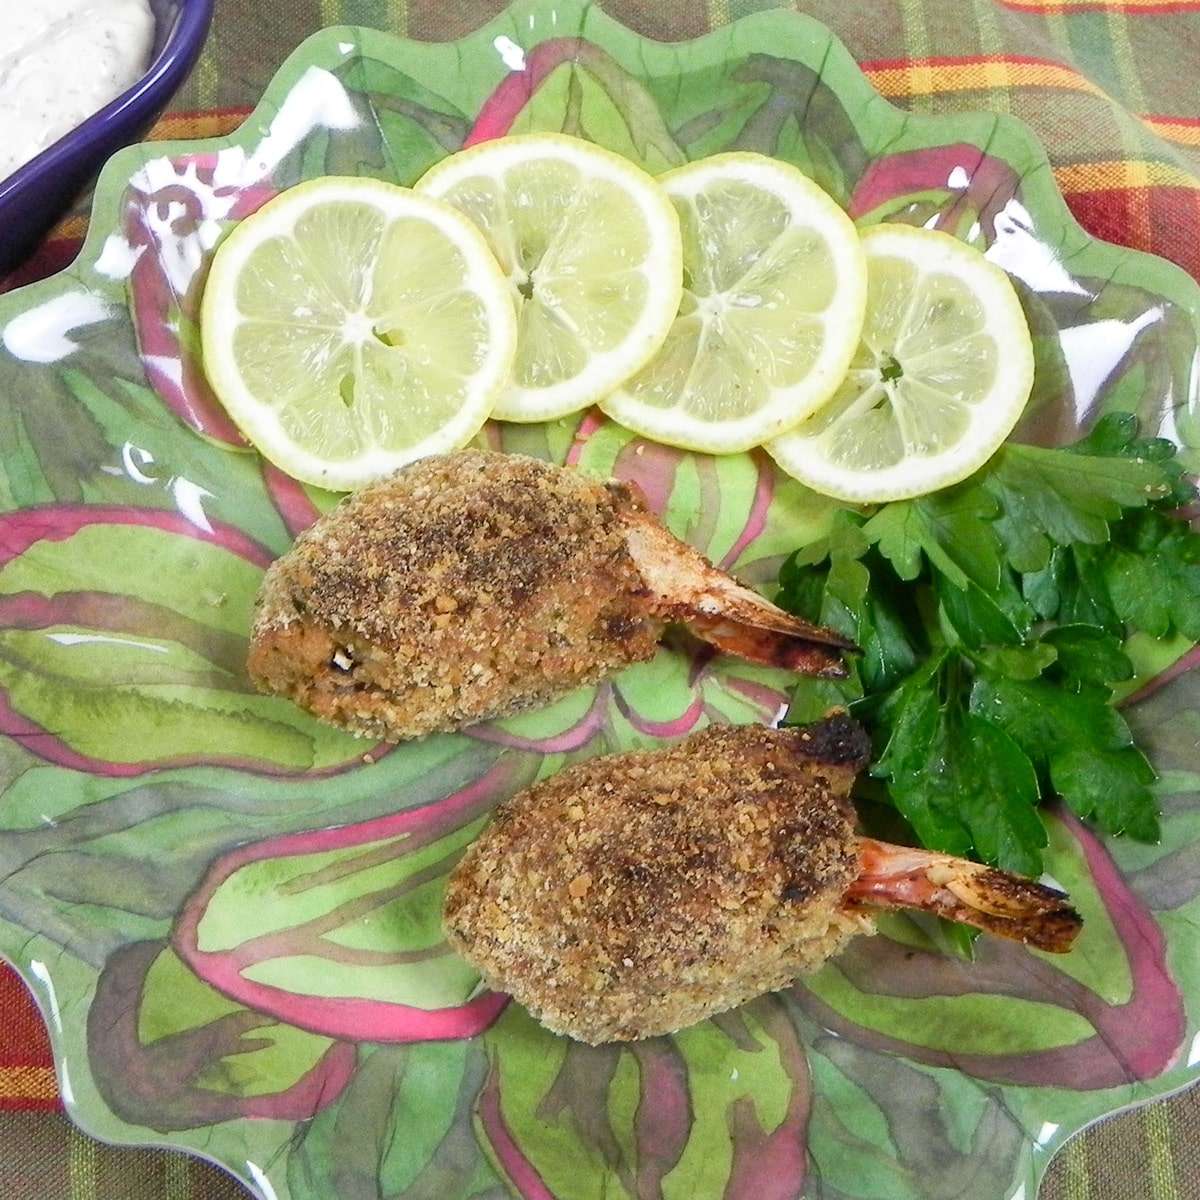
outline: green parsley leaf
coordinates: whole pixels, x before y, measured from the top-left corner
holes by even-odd
[[[1022,583],[1025,596],[1040,618],[1071,624],[1092,624],[1103,630],[1119,635],[1122,629],[1121,617],[1113,605],[1104,574],[1102,557],[1088,552],[1090,548],[1083,546],[1055,546],[1045,569],[1025,576]]]
[[[1097,457],[1076,452],[1010,444],[1002,449],[980,477],[981,486],[997,501],[1000,512],[995,528],[1007,551],[1008,560],[1018,572],[1027,573],[1043,569],[1053,546],[1078,543],[1100,545],[1109,539],[1109,522],[1118,519],[1125,509],[1167,499],[1174,494],[1173,484],[1159,462],[1147,458]]]
[[[1162,484],[1170,490],[1160,500],[1176,508],[1195,496],[1194,490],[1178,457],[1178,447],[1167,438],[1140,438],[1138,434],[1139,420],[1133,413],[1110,413],[1102,417],[1087,435],[1066,449],[1071,453],[1102,458],[1122,457],[1155,464],[1162,472]]]
[[[970,697],[970,710],[1004,729],[1077,816],[1094,819],[1104,831],[1113,835],[1127,833],[1141,840],[1157,841],[1159,829],[1151,786],[1156,774],[1143,753],[1134,746],[1130,730],[1118,711],[1091,688],[1077,692],[1057,685],[1050,679],[1016,680],[982,671],[976,678]]]
[[[894,722],[889,740],[872,774],[888,780],[892,800],[925,845],[958,855],[976,854],[984,860],[1027,875],[1037,875],[1041,869],[1041,852],[1048,838],[1037,812],[1040,796],[1037,774],[1031,762],[1001,726],[964,708],[952,682],[956,664],[952,658],[943,660],[934,674],[943,688],[929,688],[920,672],[899,689],[890,713]]]
[[[924,845],[1036,875],[1046,838],[1037,805],[1055,797],[1105,831],[1153,841],[1159,831],[1152,770],[1113,701],[1115,689],[1134,675],[1124,641],[1135,633],[1200,640],[1200,536],[1174,511],[1196,498],[1170,441],[1139,437],[1136,417],[1117,413],[1102,418],[1085,439],[1059,450],[1008,443],[974,477],[941,492],[864,511],[846,508],[832,521],[828,536],[792,555],[781,574],[780,604],[850,636],[862,649],[846,682],[806,681],[799,687],[788,719],[813,720],[833,704],[842,704],[867,725],[879,753],[863,793],[892,805]]]
[[[934,574],[933,585],[946,621],[963,644],[977,650],[989,645],[1020,645],[1028,634],[1036,614],[1022,596],[1010,576],[1003,576],[998,585],[990,594],[971,580],[964,589],[951,585]]]
[[[866,523],[862,532],[891,564],[902,581],[916,580],[925,561],[961,588],[972,580],[986,590],[997,587],[1002,568],[1001,549],[991,525],[998,512],[994,499],[978,487],[952,488],[926,497],[884,505]]]
[[[1190,639],[1200,639],[1200,537],[1182,520],[1151,510],[1130,517],[1098,564],[1115,613],[1127,624],[1161,639],[1177,631]]]
[[[1107,698],[1112,684],[1133,678],[1133,664],[1124,651],[1120,640],[1092,624],[1060,625],[1046,630],[1039,639],[1040,645],[1054,651],[1053,658],[1046,663],[1047,668],[1054,664],[1051,676],[1074,692],[1092,686],[1104,690]]]
[[[972,840],[964,819],[955,811],[959,782],[949,769],[947,745],[953,740],[946,729],[946,709],[941,706],[936,692],[923,685],[919,677],[909,681],[898,690],[890,714],[894,723],[882,755],[872,769],[874,777],[888,780],[891,800],[910,824],[923,844],[963,856],[972,850]],[[928,770],[931,758],[937,759],[940,770]]]

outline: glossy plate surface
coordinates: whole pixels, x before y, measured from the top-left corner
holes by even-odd
[[[211,22],[214,0],[148,0],[156,24],[150,64],[136,83],[28,163],[0,181],[0,228],[5,232],[0,245],[0,277],[18,265],[95,176],[114,151],[139,139],[166,107],[201,54]]]
[[[1023,126],[993,115],[915,120],[884,103],[825,29],[797,14],[767,13],[687,44],[645,42],[590,6],[523,2],[461,44],[429,46],[346,28],[324,30],[290,57],[246,126],[225,140],[128,148],[105,168],[84,253],[68,272],[0,299],[0,951],[22,970],[46,1015],[72,1117],[107,1141],[178,1146],[220,1161],[264,1197],[468,1197],[992,1198],[1031,1197],[1051,1152],[1088,1121],[1193,1081],[1200,1019],[1200,687],[1184,646],[1141,647],[1146,682],[1130,716],[1160,770],[1165,839],[1157,847],[1099,839],[1076,822],[1051,814],[1051,869],[1088,921],[1075,953],[1057,960],[985,939],[974,965],[940,954],[919,926],[900,920],[794,988],[667,1039],[593,1050],[551,1036],[477,983],[441,943],[437,920],[443,874],[497,799],[576,757],[680,734],[708,720],[777,720],[792,681],[671,640],[655,660],[539,713],[386,751],[321,727],[284,702],[255,695],[242,672],[251,601],[265,565],[333,499],[283,479],[243,446],[207,392],[192,353],[202,267],[223,227],[283,187],[321,173],[368,173],[408,182],[452,148],[513,129],[560,128],[603,142],[657,169],[715,151],[749,147],[804,167],[862,220],[932,221],[982,245],[1017,278],[1040,355],[1036,400],[1019,436],[1047,442],[1071,439],[1105,409],[1137,410],[1146,428],[1195,447],[1200,294],[1168,263],[1090,240],[1069,217],[1042,153]],[[488,428],[486,442],[636,479],[673,529],[749,581],[768,587],[783,557],[811,535],[821,508],[756,454],[713,459],[661,450],[591,415],[550,426]]]

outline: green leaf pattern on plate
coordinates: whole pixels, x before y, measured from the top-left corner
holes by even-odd
[[[1194,284],[1168,264],[1090,240],[1069,217],[1041,152],[1019,124],[990,114],[939,121],[904,115],[879,98],[827,30],[795,13],[764,13],[691,44],[646,43],[581,0],[523,0],[461,45],[409,44],[369,30],[327,29],[295,52],[241,132],[211,142],[131,148],[105,170],[84,254],[63,274],[0,300],[0,947],[23,971],[46,1009],[79,1120],[111,1140],[173,1144],[210,1155],[278,1198],[673,1197],[1005,1198],[1035,1186],[1049,1151],[1095,1116],[1191,1080],[1187,1048],[1198,1032],[1200,896],[1200,688],[1183,644],[1140,648],[1161,673],[1126,711],[1160,773],[1163,837],[1157,846],[1101,842],[1069,817],[1049,821],[1051,869],[1079,900],[1088,923],[1076,953],[1061,960],[981,942],[975,964],[953,956],[932,927],[897,918],[806,982],[668,1039],[593,1049],[553,1038],[513,1005],[503,1006],[439,952],[434,919],[446,870],[495,800],[579,757],[679,735],[707,721],[777,721],[793,680],[713,654],[674,630],[656,659],[542,711],[391,749],[355,741],[250,688],[242,666],[253,595],[266,563],[336,498],[290,482],[246,449],[207,390],[196,354],[196,308],[206,262],[225,227],[282,188],[322,172],[366,173],[409,183],[445,152],[512,129],[561,128],[603,143],[657,170],[716,151],[751,148],[797,162],[861,219],[936,224],[978,244],[1015,276],[1037,341],[1039,387],[1021,438],[1049,444],[1073,440],[1105,410],[1132,410],[1197,464],[1195,364],[1200,303]],[[480,443],[635,480],[672,530],[768,592],[788,553],[838,531],[836,511],[751,453],[716,460],[662,449],[590,414],[542,427],[488,426]],[[429,1013],[475,1005],[484,1017],[427,1039]]]

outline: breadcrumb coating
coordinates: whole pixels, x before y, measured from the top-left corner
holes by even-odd
[[[671,1032],[785,985],[824,962],[850,938],[875,928],[866,912],[842,910],[845,894],[860,870],[849,789],[870,750],[861,728],[840,716],[808,729],[712,726],[666,748],[598,757],[568,768],[505,801],[450,876],[443,923],[450,943],[479,970],[489,987],[509,993],[550,1029],[589,1043],[636,1039]]]
[[[287,696],[322,719],[364,736],[396,740],[466,725],[536,706],[653,655],[664,624],[645,604],[645,587],[627,548],[618,517],[639,504],[631,489],[523,456],[471,450],[420,460],[396,475],[351,494],[335,510],[299,537],[292,550],[269,568],[257,605],[247,669],[265,691]]]

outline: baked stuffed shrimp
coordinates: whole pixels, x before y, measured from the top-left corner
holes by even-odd
[[[599,756],[568,768],[505,800],[450,875],[443,924],[448,940],[494,990],[509,993],[549,1028],[587,1043],[632,1040],[671,1032],[793,982],[796,977],[819,967],[856,936],[872,933],[879,908],[921,908],[1048,951],[1068,950],[1082,923],[1065,895],[1055,888],[966,860],[860,837],[849,792],[871,749],[863,729],[844,715],[804,728],[712,726],[662,749]]]
[[[248,663],[250,674],[262,689],[291,699],[324,720],[365,736],[396,741],[465,726],[538,706],[653,656],[667,624],[682,623],[719,649],[809,675],[843,675],[844,638],[789,615],[714,566],[657,522],[633,486],[522,456],[470,450],[420,460],[395,475],[354,492],[298,538],[292,549],[269,568],[258,596]]]

